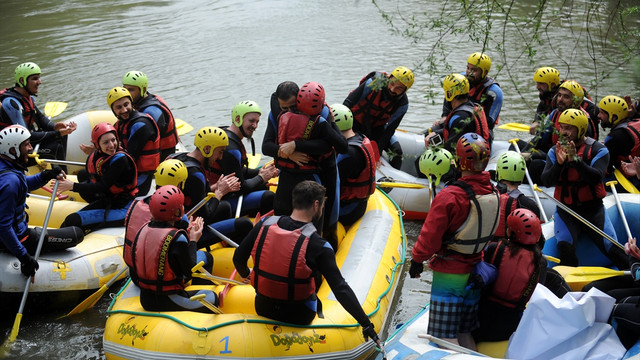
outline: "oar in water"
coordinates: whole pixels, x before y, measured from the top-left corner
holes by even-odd
[[[63,102],[47,102],[45,105],[44,109],[44,113],[47,117],[51,118],[55,117],[59,115],[67,108],[68,104],[69,103]]]
[[[526,124],[518,123],[508,123],[497,126],[499,129],[503,129],[507,130],[516,131],[529,132],[530,128],[530,126]]]
[[[588,267],[584,266],[580,267],[575,267],[559,265],[553,268],[561,274],[572,290],[579,291],[586,285],[594,281],[605,279],[617,276],[631,275],[630,271],[625,271],[615,270],[604,267]]]
[[[175,123],[176,129],[178,136],[182,136],[192,131],[194,128],[189,124],[185,121],[181,119],[175,119]]]
[[[620,170],[616,169],[614,169],[614,174],[618,182],[628,193],[635,194],[640,194],[640,192],[624,175]]]
[[[93,307],[101,298],[106,292],[113,283],[118,280],[118,278],[128,270],[128,266],[124,266],[119,272],[106,283],[97,291],[84,300],[68,313],[60,318],[62,318],[81,313]]]
[[[566,212],[573,216],[587,226],[604,238],[609,241],[614,245],[624,250],[624,246],[603,231],[597,227],[563,203],[547,193],[541,189],[536,185],[534,185],[534,190],[540,192],[546,196],[554,202],[557,206],[561,208]]]
[[[21,321],[29,290],[33,277],[29,277],[26,281],[25,287],[19,309],[9,336],[0,348],[0,357],[5,357],[11,350],[13,344],[17,338]],[[46,213],[34,258],[37,262],[44,242],[44,239],[47,233],[47,227],[53,207],[55,197],[52,196]],[[56,193],[58,188],[59,182],[57,179],[52,192]]]

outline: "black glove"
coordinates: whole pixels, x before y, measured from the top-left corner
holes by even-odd
[[[373,323],[370,323],[370,324],[362,329],[363,335],[366,342],[369,338],[373,340],[374,342],[378,342],[379,340],[378,334],[376,332]]]
[[[52,168],[53,169],[43,171],[42,174],[42,179],[48,182],[49,181],[56,178],[57,176],[62,174],[63,170],[58,166],[56,166]]]
[[[409,270],[409,274],[411,278],[419,278],[421,273],[424,271],[423,263],[421,262],[417,262],[413,260],[411,260],[411,265]]]
[[[37,269],[38,270],[39,269],[39,265],[36,259],[29,254],[26,254],[19,259],[21,263],[21,271],[25,276],[30,277],[35,275]]]

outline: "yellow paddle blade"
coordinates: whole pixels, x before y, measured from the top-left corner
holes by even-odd
[[[616,276],[628,275],[631,272],[615,270],[603,267],[590,267],[586,266],[578,267],[564,266],[560,265],[553,268],[560,273],[573,291],[580,291],[586,285],[594,281],[608,278]]]
[[[93,307],[102,297],[109,287],[105,284],[97,291],[84,300],[68,313],[60,318],[62,318],[81,313]]]
[[[63,102],[47,102],[45,105],[44,109],[44,113],[47,117],[51,118],[55,117],[59,115],[67,108],[68,104],[69,103]]]
[[[616,169],[615,168],[614,172],[616,179],[621,186],[629,193],[634,194],[640,194],[640,191],[622,174],[620,170]]]
[[[0,348],[0,357],[4,358],[10,353],[13,344],[17,338],[19,330],[22,317],[22,313],[17,313],[12,329],[9,336],[5,341]]]
[[[254,155],[252,154],[247,154],[248,162],[248,168],[254,169],[258,168],[261,158],[262,154],[259,153]]]
[[[419,189],[426,188],[429,186],[427,185],[417,183],[395,182],[378,182],[375,184],[382,188],[400,188],[415,189]]]
[[[529,132],[530,126],[526,124],[518,123],[507,123],[498,126],[499,129],[502,129],[514,131],[518,131]]]
[[[178,135],[178,136],[182,136],[190,132],[194,129],[191,125],[184,121],[184,120],[176,118],[175,121],[176,128]]]

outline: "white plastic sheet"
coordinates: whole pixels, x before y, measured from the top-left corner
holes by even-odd
[[[510,339],[506,355],[508,359],[533,360],[548,360],[552,359],[573,360],[606,360],[621,359],[625,353],[625,348],[620,342],[614,330],[607,322],[616,300],[595,288],[586,293],[582,292],[569,292],[560,300],[544,286],[538,284],[529,302],[517,329]]]

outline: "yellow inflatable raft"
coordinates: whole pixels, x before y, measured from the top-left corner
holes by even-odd
[[[309,326],[295,326],[275,321],[256,315],[254,308],[255,290],[249,285],[236,285],[224,296],[221,308],[225,314],[206,314],[190,312],[171,312],[157,313],[144,311],[139,302],[139,288],[128,281],[109,307],[104,336],[104,351],[108,359],[160,359],[193,358],[220,359],[224,358],[349,359],[365,358],[374,352],[374,342],[364,342],[360,326],[339,304],[325,281],[319,289],[318,296],[323,304],[324,319],[316,318]],[[383,329],[395,291],[406,248],[406,241],[399,209],[378,189],[371,197],[365,215],[343,234],[335,257],[344,277],[353,289],[365,311],[378,330]],[[232,247],[213,250],[215,262],[214,275],[229,276],[233,267],[231,263]],[[219,293],[223,286],[214,288]]]

